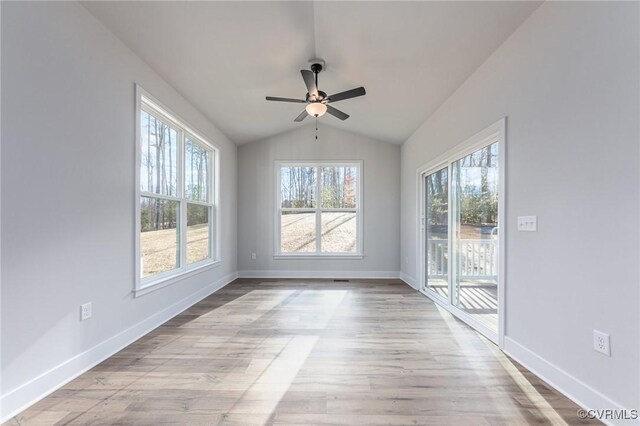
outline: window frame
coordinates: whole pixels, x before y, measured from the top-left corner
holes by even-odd
[[[274,240],[274,259],[360,259],[364,258],[363,241],[363,215],[364,207],[362,202],[363,198],[363,160],[315,160],[311,161],[303,160],[298,161],[292,160],[276,160],[274,168],[275,179]],[[320,175],[322,167],[355,167],[357,171],[356,208],[322,208],[321,203],[321,181]],[[316,251],[312,252],[290,253],[281,251],[281,211],[307,211],[316,213]],[[316,169],[316,206],[312,208],[282,208],[281,189],[281,167],[312,167]],[[352,253],[346,252],[322,252],[321,244],[322,226],[321,218],[323,212],[341,212],[356,212],[356,251]]]
[[[166,286],[173,284],[193,275],[212,269],[220,264],[220,236],[219,177],[220,149],[205,137],[140,86],[136,84],[135,119],[135,149],[134,172],[135,176],[134,215],[135,230],[134,235],[134,295],[137,297]],[[176,229],[178,236],[179,263],[177,268],[147,277],[141,277],[141,197],[147,197],[174,201],[178,203],[179,209],[178,223]],[[177,172],[175,197],[141,190],[141,171],[142,145],[141,134],[142,128],[141,115],[143,111],[155,118],[166,123],[178,132],[178,144],[176,148],[176,170]],[[210,152],[208,167],[210,171],[208,178],[207,202],[188,199],[185,195],[186,170],[185,163],[185,145],[187,139]],[[209,207],[209,250],[210,256],[206,259],[191,264],[187,264],[187,212],[188,204],[203,205]]]

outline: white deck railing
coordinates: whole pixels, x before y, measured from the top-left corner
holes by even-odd
[[[458,268],[460,272],[460,276],[466,279],[482,279],[497,280],[497,273],[498,247],[497,240],[493,239],[464,239],[458,240],[457,255],[458,253]],[[447,277],[448,253],[448,241],[444,239],[432,239],[427,242],[428,263],[427,261],[428,275],[431,279],[443,279]]]

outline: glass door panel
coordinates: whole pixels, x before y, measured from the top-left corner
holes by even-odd
[[[470,154],[452,163],[452,190],[453,262],[453,273],[451,303],[480,321],[492,330],[497,331],[498,283],[498,143],[493,143]]]
[[[425,278],[426,288],[448,299],[449,295],[449,255],[448,251],[449,231],[449,181],[449,175],[448,166],[425,177],[425,215],[424,219],[425,235],[425,249],[426,257]]]

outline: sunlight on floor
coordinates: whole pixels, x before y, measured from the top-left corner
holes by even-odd
[[[324,330],[331,320],[336,310],[349,292],[345,290],[301,290],[266,291],[254,290],[204,315],[207,321],[216,316],[224,316],[228,322],[231,315],[236,315],[238,321],[252,323],[257,320],[259,325],[261,315],[271,311],[279,305],[285,305],[294,313],[268,319],[272,324],[282,321],[289,324],[297,322],[303,334],[290,336],[274,335],[255,342],[254,350],[261,348],[260,355],[253,358],[243,374],[237,374],[220,384],[222,388],[243,392],[228,412],[229,416],[240,415],[251,424],[262,425],[268,423],[276,408],[290,387],[320,338],[314,330]],[[251,304],[260,300],[249,313],[245,312],[240,318],[234,310],[234,306]],[[314,317],[312,322],[299,320],[307,317]]]
[[[249,386],[239,399],[229,411],[230,414],[253,414],[251,422],[257,424],[266,424],[274,411],[292,383],[319,339],[319,336],[294,336],[287,344],[275,359],[268,361],[263,371],[257,374],[255,381]],[[258,373],[248,369],[251,375]]]
[[[283,289],[278,291],[260,290],[254,290],[223,305],[200,316],[194,323],[198,323],[199,321],[208,322],[217,317],[224,318],[225,321],[240,325],[243,324],[251,324],[265,314],[277,306],[296,293],[296,290],[287,290]],[[239,306],[247,307],[246,306],[256,305],[252,310],[244,309],[240,310],[236,308]]]
[[[534,407],[554,426],[566,426],[567,424],[557,412],[535,388],[510,360],[492,343],[483,338],[483,341],[495,355],[497,359],[509,375],[527,397]]]
[[[511,378],[519,387],[536,410],[550,422],[553,426],[567,426],[567,424],[562,418],[529,382],[526,378],[499,349],[496,345],[478,333],[479,340],[486,345]],[[435,304],[438,311],[454,337],[458,343],[463,353],[471,359],[478,360],[478,350],[467,341],[458,337],[459,333],[460,325],[453,315],[439,305]],[[500,408],[500,403],[495,406]],[[527,421],[523,417],[523,422]]]
[[[434,303],[437,310],[450,331],[454,339],[455,339],[463,354],[467,359],[471,359],[483,365],[487,370],[490,367],[484,362],[482,357],[478,357],[478,352],[476,348],[470,345],[468,341],[459,337],[460,331],[460,325],[452,314],[436,303]],[[500,411],[501,405],[497,400],[494,405],[498,411]],[[523,417],[522,419],[523,423],[525,420]],[[479,338],[483,338],[480,335]]]

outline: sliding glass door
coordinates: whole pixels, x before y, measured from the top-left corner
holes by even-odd
[[[499,218],[501,214],[500,191],[500,165],[499,138],[495,137],[475,145],[422,174],[422,198],[423,292],[448,307],[472,325],[494,338],[498,331],[498,316],[500,240]]]
[[[449,169],[445,167],[425,177],[425,185],[426,215],[425,219],[426,227],[425,252],[427,253],[426,266],[426,285],[429,289],[445,298],[449,296],[449,255],[448,251],[449,229]]]
[[[453,253],[454,271],[451,303],[483,323],[492,330],[497,331],[498,295],[498,211],[498,144],[494,143],[473,152],[452,164],[453,179],[452,183]]]

